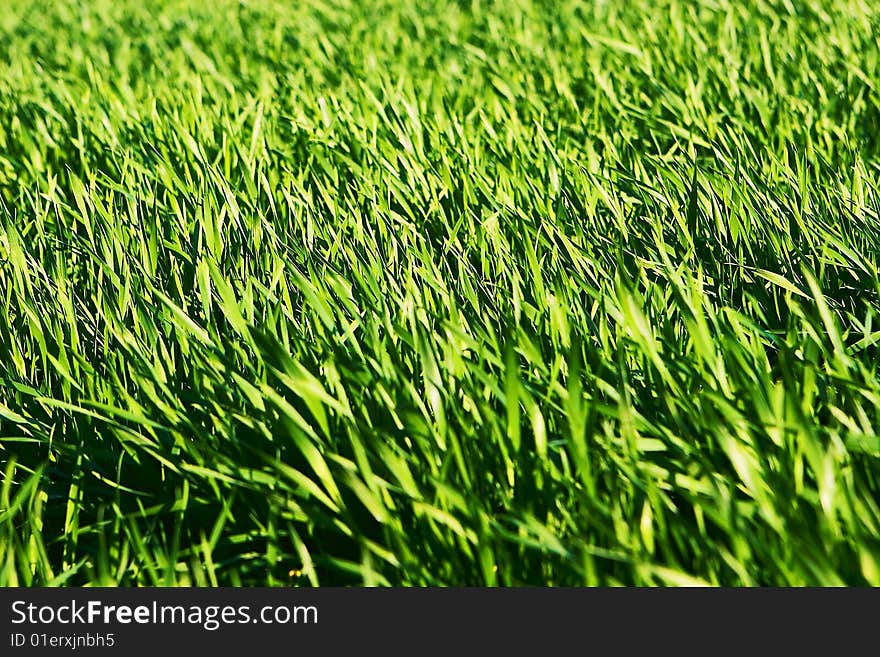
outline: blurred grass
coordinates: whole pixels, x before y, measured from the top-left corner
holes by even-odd
[[[880,92],[880,9],[858,0],[647,2],[427,1],[11,0],[0,12],[0,585],[523,585],[880,585],[880,321]]]

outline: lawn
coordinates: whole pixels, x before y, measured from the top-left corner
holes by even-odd
[[[503,0],[264,0],[5,0],[0,15],[0,585],[880,585],[880,5],[869,0]]]

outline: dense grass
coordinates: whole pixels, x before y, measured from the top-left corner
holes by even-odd
[[[0,584],[390,584],[553,585],[710,583],[731,585],[880,584],[880,7],[867,0],[459,1],[12,0],[0,12]]]

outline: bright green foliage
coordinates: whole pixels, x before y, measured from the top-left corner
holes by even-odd
[[[601,0],[594,2],[376,0],[5,0],[0,12],[0,584],[451,585],[587,584],[880,585],[880,4],[866,0]]]

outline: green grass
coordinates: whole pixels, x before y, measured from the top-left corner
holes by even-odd
[[[466,585],[793,585],[880,584],[880,7],[868,0],[370,1],[10,0],[0,13],[0,585]]]

